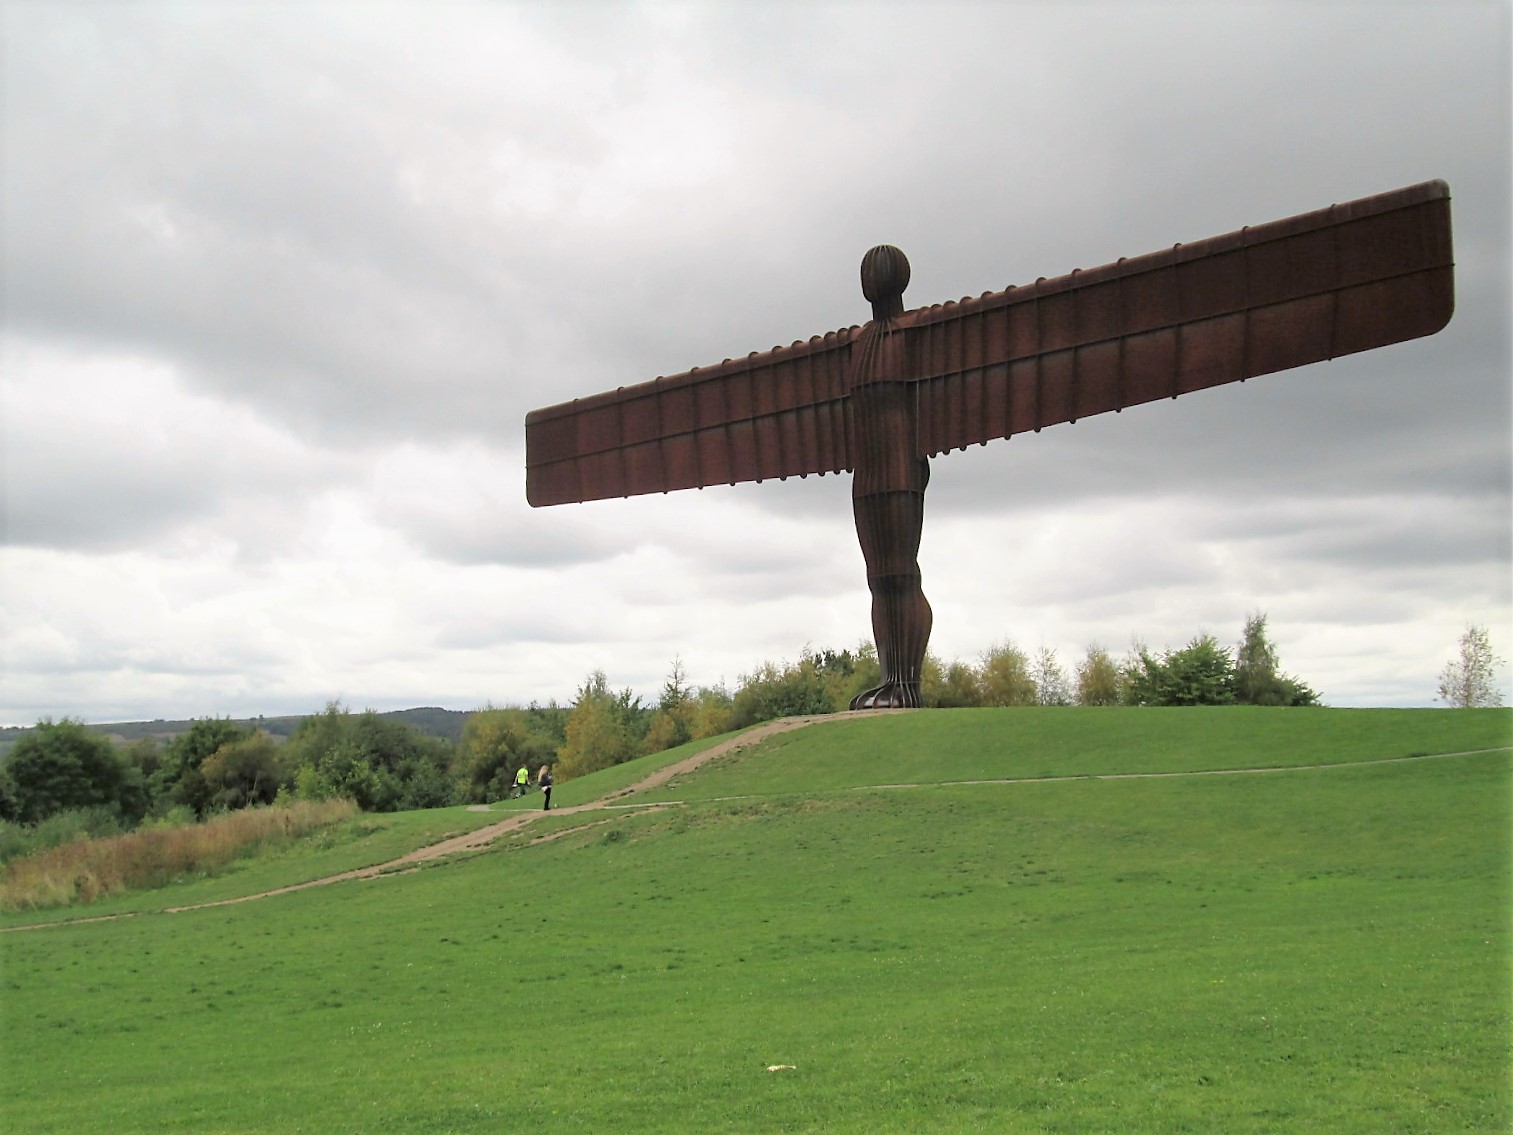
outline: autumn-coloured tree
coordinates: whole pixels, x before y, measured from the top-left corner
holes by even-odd
[[[1075,680],[1077,704],[1083,706],[1110,706],[1120,704],[1122,696],[1122,681],[1119,668],[1105,648],[1095,643],[1089,645],[1084,659],[1077,664]]]
[[[994,646],[983,654],[979,670],[983,706],[1019,706],[1035,704],[1038,696],[1028,657],[1011,642],[1005,641]]]
[[[602,670],[594,670],[580,688],[566,727],[566,742],[558,751],[557,773],[560,779],[568,779],[625,762],[640,754],[645,728],[644,713],[639,700],[628,688],[617,694],[609,690],[606,675]]]

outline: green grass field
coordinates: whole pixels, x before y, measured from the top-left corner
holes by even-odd
[[[937,711],[821,724],[715,762],[648,797],[682,803],[656,812],[622,809],[543,821],[560,838],[532,843],[528,835],[423,871],[175,915],[161,914],[0,934],[0,1127],[9,1132],[1370,1132],[1508,1131],[1510,1123],[1510,831],[1513,716],[1508,711],[1178,710]],[[373,862],[495,814],[426,812],[219,878],[113,900],[113,911],[150,910]],[[560,803],[580,803],[634,775],[624,767],[561,786]],[[1284,767],[1235,775],[1098,777]],[[1494,752],[1380,763],[1395,758],[1495,748]]]

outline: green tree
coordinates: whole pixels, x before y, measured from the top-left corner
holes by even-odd
[[[1214,705],[1234,704],[1233,662],[1227,650],[1210,634],[1204,631],[1181,650],[1167,650],[1158,662],[1141,644],[1128,673],[1131,704],[1167,706]]]
[[[690,712],[659,710],[652,714],[643,742],[644,752],[650,754],[664,751],[685,743],[691,739]]]
[[[225,744],[200,765],[200,774],[210,791],[209,805],[214,809],[235,810],[254,805],[272,803],[285,779],[279,746],[268,733],[256,729],[251,735]]]
[[[1241,641],[1236,650],[1234,661],[1234,693],[1236,703],[1269,706],[1306,706],[1319,704],[1316,692],[1295,678],[1280,671],[1276,649],[1266,635],[1266,614],[1256,613],[1247,617]]]
[[[142,775],[144,785],[151,786],[163,762],[163,753],[161,745],[155,736],[147,735],[138,739],[127,748],[126,754],[129,761]]]
[[[556,747],[551,738],[534,731],[529,712],[516,708],[497,708],[490,705],[469,715],[464,724],[462,735],[455,753],[454,766],[460,776],[467,800],[484,803],[505,798],[519,768],[526,767],[533,776],[542,764],[550,763]]]
[[[169,743],[153,778],[152,787],[155,804],[160,808],[167,804],[186,805],[202,816],[211,808],[214,791],[202,774],[203,763],[223,746],[249,737],[253,729],[233,722],[228,718],[205,718],[193,721],[187,731],[174,737]]]
[[[19,819],[20,806],[17,798],[14,784],[10,777],[4,764],[0,762],[0,821],[14,822]],[[3,833],[4,825],[0,823],[0,833]],[[0,853],[0,860],[5,857]]]
[[[339,701],[334,700],[327,703],[322,712],[304,717],[297,726],[287,742],[287,758],[297,767],[317,768],[326,755],[333,751],[347,735],[349,714]]]
[[[560,706],[554,699],[545,707],[533,701],[525,709],[531,733],[551,741],[551,748],[554,753],[566,740],[566,724],[571,712],[571,707]]]
[[[389,718],[369,709],[350,718],[351,738],[364,759],[375,771],[382,788],[373,803],[365,806],[376,811],[391,811],[440,806],[453,803],[447,772],[451,762],[451,748],[443,739],[425,734],[402,721]]]
[[[1457,657],[1446,664],[1439,676],[1438,699],[1455,708],[1499,707],[1503,705],[1502,695],[1496,684],[1497,672],[1504,662],[1494,651],[1486,627],[1471,625],[1459,639]]]
[[[394,786],[386,784],[354,739],[348,736],[337,741],[335,745],[321,754],[318,763],[301,765],[296,776],[296,791],[302,799],[350,799],[365,811],[378,811],[397,796]]]
[[[1119,668],[1106,649],[1095,643],[1088,646],[1086,656],[1076,667],[1075,679],[1077,704],[1084,706],[1107,706],[1119,704],[1122,698],[1122,680]]]
[[[983,654],[979,668],[983,706],[1022,706],[1035,704],[1037,692],[1028,657],[1011,642],[1005,641],[995,645]]]
[[[687,680],[687,674],[680,657],[674,656],[669,674],[664,684],[657,708],[664,710],[675,710],[685,705],[691,700],[693,691]]]
[[[451,775],[452,751],[446,740],[422,734],[403,722],[386,718],[370,709],[354,716],[333,700],[322,713],[305,718],[287,742],[286,767],[294,769],[296,792],[306,798],[347,797],[367,811],[386,811],[447,805],[454,800]]]
[[[137,822],[146,811],[148,797],[140,774],[106,737],[88,731],[82,721],[66,717],[56,722],[46,717],[17,741],[5,766],[14,817],[22,823],[35,823],[63,810],[104,807],[129,824]]]
[[[358,734],[354,716],[337,701],[328,702],[321,714],[309,716],[302,720],[288,741],[286,759],[296,769],[295,782],[297,794],[304,798],[317,799],[348,798],[365,811],[393,810],[400,795],[400,787],[394,778],[382,774],[374,757]]]
[[[670,674],[663,687],[656,711],[652,715],[645,735],[644,748],[647,753],[659,752],[683,744],[692,739],[692,721],[695,704],[694,692],[690,686],[680,658],[674,657]]]
[[[1159,704],[1162,670],[1161,661],[1151,654],[1146,644],[1138,638],[1133,641],[1129,652],[1120,669],[1120,682],[1121,694],[1124,704],[1138,706]]]

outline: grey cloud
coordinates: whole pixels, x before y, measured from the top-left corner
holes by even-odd
[[[1510,561],[1512,520],[1493,501],[1479,508],[1462,500],[1430,496],[1402,496],[1352,501],[1344,498],[1324,506],[1303,501],[1272,502],[1261,516],[1253,512],[1213,525],[1214,534],[1246,546],[1263,545],[1266,556],[1287,561],[1318,561],[1345,568],[1369,571],[1448,567],[1493,567]]]
[[[634,231],[592,224],[574,233],[552,218],[505,228],[483,201],[463,216],[405,197],[402,169],[449,144],[437,123],[410,119],[376,69],[395,43],[367,35],[379,58],[364,63],[294,39],[274,20],[242,19],[235,26],[250,51],[199,56],[203,40],[139,17],[99,32],[74,105],[27,129],[34,100],[15,98],[16,156],[45,171],[15,185],[31,223],[9,232],[22,282],[12,298],[13,318],[189,352],[200,382],[253,393],[306,430],[514,434],[533,400],[552,401],[789,341],[864,318],[852,262],[896,224],[923,241],[915,293],[922,302],[1068,270],[1080,245],[1109,260],[1163,217],[1164,240],[1189,238],[1190,202],[1171,208],[1171,186],[1080,177],[1048,181],[1060,152],[1087,163],[1100,147],[1060,145],[1068,121],[1086,122],[1076,59],[1094,68],[1119,51],[1121,19],[1068,42],[1053,22],[969,5],[933,21],[912,14],[871,24],[834,9],[815,18],[864,44],[916,27],[918,66],[900,75],[825,69],[814,41],[786,19],[690,20],[681,42],[734,36],[743,45],[729,90],[776,108],[765,60],[783,59],[784,74],[822,75],[837,108],[863,126],[862,106],[896,104],[911,129],[907,152],[890,151],[884,131],[836,170],[812,159],[802,171],[809,208],[795,208],[774,191],[748,226],[703,233],[700,221],[653,208]],[[995,110],[989,66],[964,66],[960,53],[989,58],[1023,42],[1053,44],[1073,61],[1028,72],[1049,82]],[[595,140],[531,123],[538,116],[556,124],[548,101],[525,106],[503,99],[471,143],[501,137],[522,137],[526,155],[545,156],[559,133],[574,138],[569,159],[592,166]],[[1270,77],[1228,63],[1204,78],[1205,97],[1237,102]],[[1150,88],[1160,112],[1146,115],[1157,139],[1184,132],[1165,112],[1198,113],[1192,90]],[[827,144],[800,131],[772,154],[774,170],[787,174],[794,155],[822,160]],[[480,92],[423,92],[432,114],[479,113]],[[1246,31],[1286,42],[1298,37],[1270,20]],[[1233,34],[1245,23],[1232,14],[1197,24]],[[104,107],[113,108],[102,130],[72,130]],[[447,21],[425,46],[455,51]],[[959,131],[924,130],[932,112],[960,124]],[[97,175],[58,182],[70,161]],[[999,264],[984,278],[970,262],[986,255]],[[956,24],[975,29],[969,43],[944,30]],[[154,226],[180,229],[179,252]],[[486,20],[473,34],[499,36],[503,28]],[[1115,117],[1099,143],[1119,143]],[[147,140],[141,153],[120,145],[127,137]],[[121,215],[122,192],[142,217]],[[955,175],[943,185],[934,172],[948,163]],[[323,30],[338,37],[354,31],[340,22]],[[95,138],[66,149],[59,137]]]
[[[85,353],[44,349],[9,336],[0,340],[7,377],[4,417],[5,542],[11,546],[101,551],[122,549],[218,529],[224,540],[243,541],[265,554],[280,544],[290,513],[311,497],[350,478],[354,465],[338,456],[302,447],[249,412],[184,391],[163,368],[128,359],[99,358]]]
[[[1499,5],[1381,6],[1329,5],[829,5],[722,8],[509,6],[236,8],[147,6],[6,6],[0,173],[7,334],[167,367],[190,393],[242,407],[267,430],[252,450],[103,445],[65,424],[20,443],[27,460],[5,489],[12,543],[161,555],[166,542],[234,534],[238,514],[261,535],[323,490],[352,493],[397,440],[450,467],[461,441],[490,450],[485,491],[464,470],[403,492],[376,475],[355,507],[402,536],[442,581],[493,568],[536,578],[628,559],[687,572],[680,615],[708,634],[739,605],[851,603],[861,586],[846,476],[680,494],[681,521],[622,502],[532,513],[521,504],[519,445],[528,409],[804,338],[865,319],[856,262],[872,243],[897,242],[914,262],[913,305],[1031,281],[1436,176],[1454,193],[1459,312],[1436,338],[953,454],[935,462],[924,543],[971,522],[1004,557],[1072,532],[1093,559],[1034,562],[1024,586],[1070,625],[1139,626],[1146,611],[1217,617],[1210,549],[1255,555],[1302,606],[1309,579],[1369,572],[1381,619],[1408,618],[1447,587],[1484,591],[1508,545],[1510,375],[1508,18]],[[510,641],[608,643],[639,674],[665,665],[635,658],[634,634],[664,650],[665,579],[586,599],[593,616],[502,606],[495,622],[444,624],[443,639],[471,651]],[[1170,526],[1108,549],[1085,519],[1159,505]],[[1428,510],[1407,526],[1389,510],[1350,509],[1377,498]]]
[[[401,518],[391,513],[384,519],[398,524],[404,535],[429,556],[456,565],[494,564],[530,568],[550,568],[602,561],[625,551],[622,538],[616,533],[579,524],[564,524],[559,517],[519,516],[512,511],[480,509],[474,517],[413,509]]]

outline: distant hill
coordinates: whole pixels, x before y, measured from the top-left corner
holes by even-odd
[[[460,739],[464,723],[471,712],[431,707],[419,707],[409,709],[379,713],[379,717],[399,721],[424,734],[439,737],[454,743]],[[157,719],[152,721],[92,724],[87,726],[90,731],[103,734],[120,744],[130,744],[149,736],[163,743],[189,730],[194,720],[173,720]],[[307,715],[232,719],[235,723],[253,726],[281,739],[288,739]],[[0,757],[4,754],[33,727],[0,726]]]

